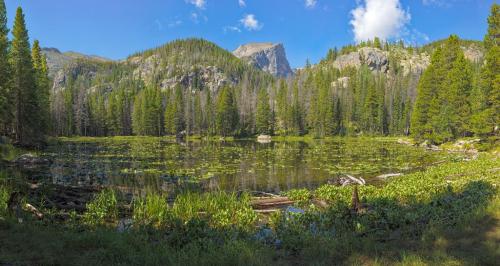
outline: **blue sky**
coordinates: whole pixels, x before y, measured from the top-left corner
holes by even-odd
[[[241,44],[252,42],[279,42],[284,44],[292,67],[301,67],[307,59],[314,63],[324,57],[329,48],[342,46],[375,36],[380,36],[391,40],[403,38],[405,41],[420,44],[444,38],[453,33],[467,39],[483,39],[487,26],[486,21],[490,6],[497,0],[139,0],[5,0],[8,12],[9,23],[11,26],[17,6],[22,6],[25,13],[31,39],[39,39],[43,47],[55,47],[63,51],[75,51],[117,59],[122,59],[132,53],[158,46],[174,39],[190,37],[201,37],[214,42],[228,50],[234,50]]]

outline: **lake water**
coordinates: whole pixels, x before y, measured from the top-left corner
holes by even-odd
[[[366,178],[369,183],[378,184],[383,182],[375,176],[390,173],[406,173],[418,170],[437,162],[457,159],[458,155],[453,155],[443,152],[433,152],[418,148],[397,144],[394,139],[341,138],[331,140],[311,141],[304,142],[296,141],[287,142],[280,141],[263,144],[252,141],[196,141],[180,143],[164,138],[132,138],[64,139],[49,147],[42,156],[53,159],[50,167],[31,174],[31,179],[65,185],[107,185],[134,192],[148,190],[173,191],[183,187],[197,188],[202,190],[263,191],[277,193],[295,188],[314,188],[333,181],[345,174]]]

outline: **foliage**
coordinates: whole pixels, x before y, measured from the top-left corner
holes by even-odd
[[[427,139],[439,144],[456,138],[470,135],[470,130],[467,125],[471,116],[470,109],[471,104],[469,97],[472,85],[470,63],[467,62],[459,45],[458,36],[450,36],[442,48],[438,48],[433,55],[431,65],[425,72],[419,85],[417,98],[412,119],[412,133],[418,139]]]
[[[87,210],[84,215],[83,219],[86,224],[91,226],[104,225],[115,220],[118,216],[118,204],[115,192],[110,189],[105,189],[98,194],[93,201],[87,204]]]
[[[170,213],[166,198],[160,195],[150,194],[144,199],[135,199],[133,207],[133,220],[136,225],[148,225],[160,228],[166,224],[168,220]]]

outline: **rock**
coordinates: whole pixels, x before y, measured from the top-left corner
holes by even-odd
[[[293,72],[291,68],[287,59],[285,50],[283,44],[263,43],[251,43],[244,45],[240,46],[232,53],[237,57],[241,59],[245,60],[250,64],[277,77],[287,77],[293,75]]]
[[[118,223],[117,230],[118,232],[122,233],[127,231],[132,228],[133,224],[133,219],[127,218],[123,219],[120,219]]]
[[[365,64],[371,69],[369,70],[385,73],[388,71],[388,62],[387,52],[381,50],[376,48],[368,47],[362,47],[358,51],[349,53],[349,54],[339,56],[334,62],[333,66],[341,70],[349,67],[353,67],[358,68],[362,65]]]
[[[83,54],[75,52],[69,52],[61,53],[58,49],[54,48],[43,48],[42,53],[46,56],[47,60],[47,64],[49,69],[49,77],[55,77],[59,71],[63,70],[66,66],[78,60],[82,59],[100,62],[109,62],[113,60],[97,56]]]
[[[265,144],[270,143],[271,143],[272,139],[272,137],[268,135],[259,135],[257,138],[257,142]]]
[[[350,79],[349,77],[340,77],[342,78],[338,78],[337,81],[332,82],[332,84],[331,84],[333,88],[347,88],[349,83]]]
[[[384,51],[377,48],[369,47],[362,47],[358,51],[343,55],[340,56],[334,61],[333,66],[341,70],[350,67],[358,68],[365,64],[369,67],[370,70],[376,72],[387,73],[391,70],[389,67],[389,55],[387,51]],[[422,54],[410,54],[407,50],[401,49],[394,52],[400,60],[399,62],[402,67],[404,75],[408,75],[410,73],[414,73],[420,75],[430,64],[430,56],[424,53]]]
[[[305,214],[305,211],[302,209],[296,207],[290,206],[289,205],[286,209],[286,213],[293,214]]]
[[[484,53],[481,48],[474,44],[466,47],[461,47],[464,53],[464,56],[470,61],[474,63],[480,63],[484,58]]]

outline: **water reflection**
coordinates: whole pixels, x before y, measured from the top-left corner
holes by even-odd
[[[123,139],[99,139],[83,142],[63,141],[50,147],[44,156],[51,158],[54,162],[47,171],[48,182],[67,185],[110,185],[131,191],[158,190],[174,191],[180,187],[191,186],[198,187],[204,190],[236,190],[278,192],[295,188],[315,188],[345,173],[362,177],[373,183],[378,181],[374,177],[381,174],[407,172],[419,169],[439,160],[449,160],[451,155],[439,152],[431,152],[390,142],[360,139],[342,139],[327,141],[295,142],[273,142],[265,144],[252,141],[216,142],[189,142],[181,144],[161,138],[127,138]]]

